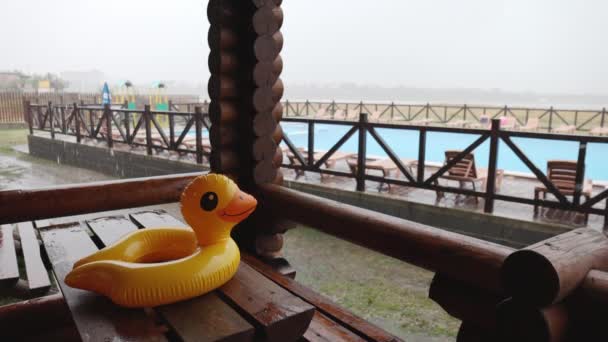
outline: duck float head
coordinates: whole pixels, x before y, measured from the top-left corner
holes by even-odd
[[[149,228],[129,233],[113,244],[76,262],[73,269],[65,278],[65,283],[72,287],[93,291],[108,297],[117,304],[128,307],[151,307],[175,302],[204,294],[224,284],[236,273],[240,260],[239,248],[229,235],[234,226],[249,216],[256,209],[257,201],[252,196],[240,190],[236,184],[226,176],[218,174],[207,174],[196,178],[183,191],[180,202],[183,216],[191,228],[171,227]]]
[[[233,227],[246,218],[256,209],[257,201],[252,196],[240,190],[232,180],[225,176],[217,174],[210,174],[198,177],[188,185],[181,195],[181,212],[186,221],[195,232],[199,245],[203,246],[215,243],[230,238],[230,233]]]

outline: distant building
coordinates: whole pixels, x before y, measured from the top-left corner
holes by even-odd
[[[61,72],[60,75],[61,79],[67,81],[69,85],[66,91],[81,92],[98,92],[101,88],[106,78],[105,74],[103,72],[96,70],[91,70],[89,71],[69,71]]]
[[[25,85],[26,76],[18,72],[0,72],[0,89],[9,90],[22,90]]]

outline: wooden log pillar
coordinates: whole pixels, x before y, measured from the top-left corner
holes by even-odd
[[[209,65],[211,75],[208,85],[210,100],[209,106],[211,154],[210,162],[212,172],[223,173],[234,179],[242,189],[255,195],[260,200],[255,213],[235,229],[234,235],[240,246],[264,258],[273,259],[279,257],[282,246],[282,233],[288,228],[267,207],[257,188],[264,183],[282,184],[283,177],[279,169],[283,159],[282,151],[278,146],[282,139],[282,131],[279,123],[283,114],[283,108],[280,102],[283,92],[283,84],[279,77],[282,71],[283,65],[280,55],[283,39],[280,29],[284,20],[279,0],[211,0],[208,4],[208,17],[210,24],[208,39],[210,48]]]

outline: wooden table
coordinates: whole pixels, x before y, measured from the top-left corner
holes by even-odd
[[[184,226],[182,222],[160,210],[136,211],[127,215],[104,216],[83,221],[49,226],[46,220],[36,221],[43,248],[44,259],[48,261],[62,295],[57,294],[26,302],[0,307],[0,322],[9,326],[33,326],[33,333],[19,328],[0,330],[0,340],[13,340],[27,337],[34,341],[40,337],[61,340],[104,341],[320,341],[398,341],[399,339],[358,317],[291,279],[278,273],[259,259],[242,252],[242,260],[236,275],[227,283],[215,291],[199,297],[165,306],[143,309],[130,309],[119,307],[106,298],[95,293],[68,287],[63,281],[75,261],[114,242],[126,233],[147,227]],[[10,265],[15,259],[10,250],[9,229],[3,226],[4,244],[0,244],[0,261]],[[16,225],[24,231],[20,240],[30,240],[37,244],[32,223]],[[43,265],[33,265],[28,272],[36,282],[35,286],[46,286],[42,277],[35,277],[36,272],[47,275]],[[15,269],[0,272],[6,278],[18,278]],[[42,314],[44,318],[42,322],[35,317]]]
[[[387,158],[376,159],[374,158],[369,158],[366,160],[365,167],[366,171],[370,170],[375,171],[381,171],[384,178],[390,177],[392,172],[396,173],[394,174],[395,178],[399,177],[400,172],[397,166],[391,159]],[[413,176],[412,167],[417,165],[417,160],[405,158],[399,159]],[[356,176],[357,168],[357,158],[350,158],[346,160],[352,173]],[[378,187],[378,191],[381,191],[385,183],[381,182]],[[387,185],[390,191],[390,184]]]
[[[63,280],[75,261],[103,247],[113,243],[126,233],[145,227],[172,226],[184,226],[184,224],[163,212],[139,212],[126,216],[114,216],[49,227],[39,230],[52,268],[82,340],[94,340],[133,339],[147,341],[167,341],[167,333],[174,334],[187,341],[213,341],[217,340],[250,341],[256,337],[271,341],[294,341],[303,335],[314,315],[314,307],[280,287],[253,269],[247,263],[242,262],[234,278],[219,289],[206,295],[189,300],[148,310],[127,309],[119,307],[106,298],[93,293],[68,287]],[[159,320],[165,324],[158,324]]]

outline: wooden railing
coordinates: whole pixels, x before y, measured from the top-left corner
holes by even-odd
[[[208,157],[210,153],[210,146],[203,138],[203,132],[208,131],[210,125],[208,115],[204,113],[201,107],[195,107],[193,112],[163,111],[153,111],[146,105],[143,110],[135,110],[114,106],[106,105],[102,106],[81,104],[59,105],[54,105],[50,102],[44,105],[38,104],[31,104],[26,100],[25,105],[25,120],[28,124],[31,135],[36,130],[49,132],[52,139],[58,134],[75,136],[78,143],[83,139],[91,139],[105,142],[108,147],[113,147],[115,143],[119,143],[137,147],[145,147],[148,155],[152,154],[154,150],[174,151],[184,155],[193,154],[197,163],[203,163],[204,157]],[[187,136],[194,130],[195,139]]]
[[[555,341],[566,333],[589,340],[602,340],[601,322],[608,302],[608,273],[603,272],[607,262],[595,257],[606,255],[608,240],[602,233],[586,229],[577,230],[540,244],[541,248],[532,246],[518,252],[506,247],[371,211],[302,193],[275,185],[261,185],[254,193],[262,205],[272,210],[276,216],[311,226],[338,237],[427,269],[437,273],[430,288],[430,297],[435,300],[451,314],[463,321],[460,333],[487,333],[486,338],[498,330],[503,337],[518,334],[549,337],[531,340]],[[140,206],[176,202],[184,188],[197,174],[187,174],[66,186],[34,190],[13,190],[0,192],[0,224],[130,208]],[[552,252],[545,257],[548,262],[532,263],[520,269],[519,278],[525,280],[535,272],[540,275],[532,277],[544,284],[559,281],[559,294],[542,296],[549,301],[541,304],[534,300],[527,300],[505,283],[505,278],[513,277],[508,264],[516,264],[522,253],[538,255],[546,252],[542,248],[550,245]],[[524,322],[517,322],[518,314],[532,319]],[[526,324],[520,330],[514,329],[518,324]],[[47,205],[51,199],[54,205]],[[518,304],[514,306],[513,297]]]
[[[284,132],[283,139],[294,162],[281,166],[303,172],[313,172],[356,179],[356,190],[364,192],[366,180],[436,191],[475,196],[485,199],[484,211],[491,214],[494,209],[494,202],[498,200],[568,210],[586,214],[596,214],[605,216],[605,226],[608,222],[608,209],[601,209],[594,206],[608,197],[608,189],[581,203],[581,192],[583,188],[586,152],[589,143],[608,143],[608,138],[584,135],[568,135],[504,130],[500,129],[500,121],[496,119],[492,120],[491,129],[473,129],[374,122],[368,122],[368,114],[362,113],[357,121],[338,121],[329,119],[295,118],[284,118],[283,122],[301,123],[307,125],[308,147],[305,155],[291,140],[288,133]],[[548,141],[570,141],[579,143],[576,172],[575,192],[571,201],[555,186],[545,173],[537,167],[520,147],[513,142],[512,138],[527,138],[542,139]],[[497,173],[497,165],[499,150],[499,141],[503,142],[531,171],[535,176],[557,200],[536,199],[519,197],[498,193],[495,188]],[[443,186],[437,181],[453,167],[484,142],[490,140],[488,172],[485,189],[475,190]],[[426,138],[428,132],[442,132],[460,134],[476,134],[478,138],[435,172],[427,177],[425,173],[426,159]],[[416,174],[404,164],[378,131],[383,128],[418,131],[419,135]],[[377,176],[365,173],[368,158],[366,137],[368,132],[396,166],[403,178]],[[315,124],[335,125],[348,127],[348,131],[319,159],[314,156]],[[327,160],[343,146],[356,132],[359,136],[356,157],[350,163],[355,163],[354,172],[347,172],[323,167]]]
[[[352,103],[343,102],[295,101],[285,100],[283,104],[285,112],[285,117],[299,117],[303,116],[312,117],[321,110],[324,115],[334,118],[338,111],[348,112],[358,112],[375,113],[378,118],[388,121],[426,121],[430,123],[442,125],[459,122],[461,126],[480,123],[483,119],[492,119],[504,116],[512,118],[517,126],[524,126],[537,120],[538,127],[530,130],[544,130],[550,132],[557,130],[588,132],[599,135],[608,135],[608,131],[602,129],[608,128],[607,113],[606,108],[594,110],[584,109],[560,109],[552,107],[547,108],[516,106],[497,106],[429,104],[373,103],[366,102]]]

